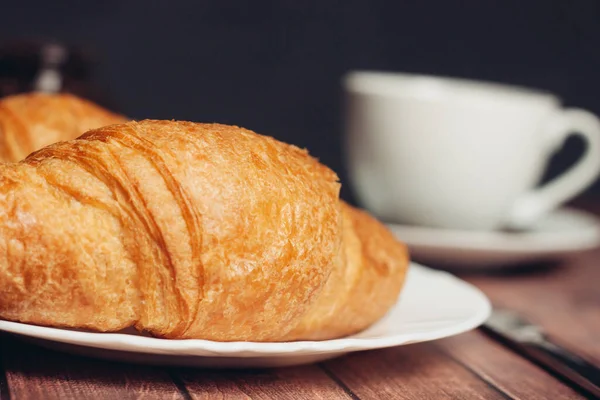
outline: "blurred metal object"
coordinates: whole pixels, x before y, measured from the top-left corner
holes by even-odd
[[[483,326],[484,330],[520,354],[523,355],[587,395],[591,395],[595,398],[600,398],[600,369],[586,360],[553,342],[549,340],[540,326],[534,324],[515,312],[502,309],[495,309],[490,317]]]
[[[68,52],[66,48],[59,44],[51,43],[42,46],[40,53],[41,53],[41,60],[40,70],[33,83],[33,90],[50,93],[57,93],[62,89],[63,81],[61,71],[61,67],[67,59]]]
[[[84,51],[80,48],[51,40],[15,40],[0,43],[0,97],[16,94],[35,91],[47,93],[68,92],[93,101],[107,108],[117,111],[105,90],[94,82],[92,74],[96,61],[88,51]]]

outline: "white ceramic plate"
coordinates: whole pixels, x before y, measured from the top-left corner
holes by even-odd
[[[595,248],[600,244],[600,225],[597,217],[591,214],[573,209],[563,208],[551,213],[538,222],[531,230],[519,233],[494,231],[484,232],[440,229],[393,224],[387,224],[397,237],[409,246],[412,257],[417,261],[435,265],[487,268],[491,267],[518,266],[533,262],[545,261],[565,257],[572,253]]]
[[[96,333],[44,327],[0,320],[0,330],[20,335],[47,347],[89,356],[135,362],[154,364],[214,367],[266,367],[294,365],[319,361],[342,355],[349,352],[389,347],[432,340],[457,334],[475,328],[488,318],[490,311],[490,304],[486,296],[473,286],[447,273],[432,270],[412,263],[399,301],[383,319],[367,330],[349,337],[324,341],[304,341],[280,343],[238,342],[217,342],[202,340],[171,340],[148,337],[132,333]]]

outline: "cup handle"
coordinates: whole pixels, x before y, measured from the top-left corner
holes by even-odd
[[[584,139],[586,147],[581,159],[573,166],[557,178],[525,194],[515,202],[505,224],[507,228],[516,229],[524,229],[530,227],[539,217],[564,203],[577,195],[595,181],[600,172],[600,120],[590,112],[579,109],[563,109],[549,121],[549,125],[545,130],[544,134],[553,151],[559,148],[569,136],[574,134],[579,135]]]

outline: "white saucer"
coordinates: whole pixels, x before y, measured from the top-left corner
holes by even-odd
[[[397,237],[408,245],[413,259],[435,265],[462,267],[494,267],[523,265],[527,263],[551,260],[564,257],[572,253],[597,247],[600,243],[600,224],[598,218],[591,214],[577,210],[564,208],[555,211],[538,222],[531,230],[523,232],[502,232],[498,231],[484,232],[440,229],[392,224],[387,224]]]
[[[17,334],[44,346],[82,355],[132,362],[155,364],[212,367],[266,367],[296,365],[329,359],[350,352],[389,347],[437,339],[453,335],[473,329],[486,320],[490,312],[490,304],[487,298],[475,287],[447,273],[429,269],[412,263],[410,268],[406,284],[399,301],[382,320],[364,332],[349,337],[332,340],[277,343],[237,342],[216,342],[201,340],[170,340],[153,338],[132,333],[96,333],[44,327],[0,320],[0,330]]]

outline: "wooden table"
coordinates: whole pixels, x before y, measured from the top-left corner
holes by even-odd
[[[540,368],[492,340],[477,330],[454,337],[433,342],[357,353],[315,365],[268,370],[225,371],[177,368],[163,368],[107,362],[68,355],[30,345],[5,334],[0,334],[0,399],[129,399],[137,398],[160,399],[250,398],[265,399],[503,399],[577,399],[581,396]],[[549,333],[573,350],[600,365],[600,249],[580,254],[559,264],[512,274],[462,276],[485,291],[494,302],[518,310],[546,327]]]

